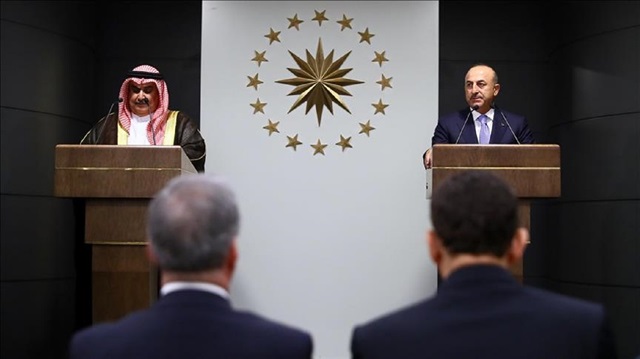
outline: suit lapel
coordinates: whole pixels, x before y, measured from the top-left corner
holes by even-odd
[[[460,137],[459,144],[478,144],[479,142],[476,134],[473,116],[469,113],[469,109],[465,111],[461,111],[458,123],[458,133],[460,133],[463,125],[464,125],[464,129]],[[465,126],[464,124],[466,117],[469,116]]]
[[[506,130],[507,132],[507,127],[505,123],[502,119],[498,119],[497,117],[492,121],[494,122],[490,139],[490,144],[501,144],[505,133]]]
[[[465,139],[465,143],[470,144],[478,144],[479,142],[476,132],[475,127],[475,123],[473,117],[474,116],[470,116],[464,131],[463,136]]]

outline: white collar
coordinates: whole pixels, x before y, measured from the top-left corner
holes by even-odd
[[[488,119],[488,121],[492,121],[494,117],[495,113],[495,111],[493,107],[491,108],[490,108],[488,112],[484,114]],[[481,115],[480,113],[474,110],[473,112],[472,110],[472,114],[474,121],[477,121],[479,116]]]
[[[220,296],[227,299],[229,298],[229,294],[227,290],[218,285],[212,283],[200,282],[195,282],[173,281],[175,282],[170,282],[163,285],[160,291],[161,296],[174,292],[181,290],[185,290],[192,289],[209,292]]]
[[[149,122],[151,117],[150,115],[141,116],[135,115],[137,114],[132,113],[132,120],[134,120],[137,122],[142,123]]]

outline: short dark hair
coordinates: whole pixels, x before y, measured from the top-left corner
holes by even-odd
[[[480,66],[489,68],[494,72],[494,76],[493,79],[496,84],[500,83],[499,82],[497,71],[491,66],[485,63],[479,62],[477,62],[468,68],[467,72],[468,74],[468,71],[475,67],[480,67]]]
[[[431,217],[434,230],[450,253],[455,254],[490,254],[501,257],[505,254],[517,229],[518,215],[518,200],[512,188],[501,178],[489,172],[471,170],[452,175],[444,180],[442,184],[434,190],[431,202]]]
[[[234,193],[224,180],[217,176],[200,174],[185,175],[174,178],[159,192],[149,205],[147,229],[151,245],[157,258],[159,268],[185,272],[196,272],[204,270],[219,268],[223,265],[232,241],[238,235],[240,215]]]

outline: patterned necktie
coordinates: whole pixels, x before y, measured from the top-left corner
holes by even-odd
[[[478,119],[481,123],[481,127],[480,131],[479,142],[481,144],[487,144],[489,143],[490,135],[488,126],[487,121],[488,121],[488,117],[484,115],[480,115]]]

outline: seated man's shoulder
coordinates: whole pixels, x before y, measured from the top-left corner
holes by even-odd
[[[283,322],[279,321],[248,311],[237,311],[238,319],[242,322],[249,328],[258,332],[270,333],[274,335],[285,335],[299,337],[307,337],[311,335],[305,330]]]
[[[548,311],[556,311],[560,314],[565,313],[562,315],[586,315],[584,314],[600,315],[604,314],[604,308],[602,304],[575,297],[538,288],[531,287],[527,287],[526,291],[537,305]]]
[[[414,332],[416,327],[420,327],[423,334],[434,321],[433,300],[424,300],[395,309],[379,315],[357,326],[358,330],[369,332],[379,332],[384,336],[388,329],[392,329],[397,332],[401,332],[405,331],[410,332]]]

